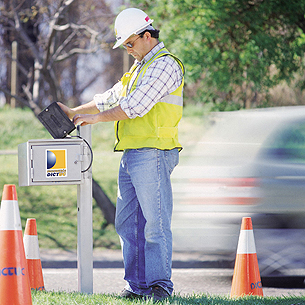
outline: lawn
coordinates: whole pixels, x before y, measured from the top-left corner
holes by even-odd
[[[298,305],[305,304],[305,297],[296,297],[292,296],[286,297],[261,297],[251,296],[235,299],[231,299],[228,297],[224,297],[202,294],[196,294],[185,296],[175,295],[163,301],[159,301],[155,303],[150,299],[146,300],[126,300],[116,295],[98,294],[92,294],[92,295],[77,293],[55,292],[33,292],[33,305],[38,305],[42,304],[47,305],[72,305],[70,304],[79,305],[114,305],[147,304],[145,305],[153,304],[169,304],[184,305],[188,304],[207,305],[262,305]]]

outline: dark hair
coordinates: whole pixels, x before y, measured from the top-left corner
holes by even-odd
[[[152,30],[145,30],[141,33],[139,35],[142,39],[143,37],[145,33],[145,32],[149,32],[150,33],[152,38],[157,38],[158,40],[159,36],[159,33],[160,31],[156,29]]]

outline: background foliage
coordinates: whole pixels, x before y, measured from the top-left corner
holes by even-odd
[[[154,26],[161,29],[161,40],[165,41],[167,47],[182,59],[186,67],[185,103],[209,103],[211,110],[234,110],[242,108],[303,104],[304,98],[303,90],[305,85],[304,68],[304,58],[305,0],[275,0],[271,1],[255,0],[158,0],[154,1],[140,0],[119,0],[115,2],[91,0],[84,2],[77,0],[36,1],[26,0],[22,2],[4,0],[0,2],[0,47],[4,56],[0,59],[0,91],[5,92],[8,103],[10,92],[10,81],[11,41],[16,40],[19,44],[19,91],[17,97],[19,102],[38,111],[49,102],[59,99],[71,105],[75,105],[90,98],[96,93],[109,88],[128,68],[133,60],[121,49],[111,50],[114,40],[113,25],[115,17],[119,11],[126,7],[136,6],[146,11],[155,20]]]
[[[195,86],[197,94],[194,99],[201,102],[210,102],[218,105],[219,110],[233,110],[242,107],[248,108],[259,106],[265,106],[268,101],[266,94],[270,89],[284,80],[288,83],[295,78],[297,73],[299,77],[297,87],[303,91],[304,85],[305,17],[305,0],[299,0],[286,1],[282,0],[269,1],[255,0],[162,0],[150,1],[132,0],[132,4],[145,10],[155,20],[154,25],[161,30],[162,37],[171,51],[179,56],[186,66],[187,86],[192,92]]]

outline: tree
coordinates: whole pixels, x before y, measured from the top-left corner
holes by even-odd
[[[21,2],[5,0],[0,2],[1,11],[0,20],[6,57],[10,63],[10,47],[13,40],[17,40],[19,49],[18,66],[20,89],[16,97],[20,103],[31,108],[36,114],[51,101],[57,101],[72,102],[80,99],[81,94],[97,79],[102,70],[102,63],[99,71],[86,73],[86,77],[77,80],[77,67],[83,55],[92,54],[103,49],[109,49],[109,41],[114,41],[112,26],[114,15],[109,7],[102,1],[89,0],[85,2],[76,0],[39,1],[25,0]],[[2,78],[1,89],[9,96],[10,83],[6,83]],[[22,74],[27,80],[21,78]],[[9,71],[9,64],[6,69]]]
[[[81,93],[96,81],[103,71],[102,63],[98,69],[88,71],[84,68],[80,71],[79,67],[84,60],[84,56],[90,57],[94,53],[109,49],[114,39],[113,31],[111,27],[115,16],[104,0],[90,0],[86,1],[72,0],[26,0],[22,1],[10,0],[0,1],[0,12],[1,48],[6,59],[6,75],[1,75],[0,91],[5,92],[8,101],[12,95],[10,88],[11,46],[13,41],[18,42],[18,54],[17,61],[19,86],[17,91],[13,96],[21,106],[30,107],[37,116],[43,108],[53,101],[62,101],[73,106],[81,102]],[[108,223],[114,223],[115,208],[98,184],[93,179],[93,194],[98,205],[102,210]],[[121,71],[116,71],[116,80],[120,77]]]
[[[263,92],[283,80],[290,81],[294,76],[295,72],[303,73],[305,44],[305,0],[294,0],[290,1],[280,0],[269,1],[259,0],[158,0],[154,2],[136,0],[132,1],[145,10],[158,22],[154,23],[162,29],[161,33],[171,51],[181,57],[186,67],[187,84],[196,83],[201,90],[201,94],[206,97],[206,101],[214,101],[218,98],[231,99],[233,93],[239,91],[238,99],[245,101],[246,90],[250,88],[252,93],[251,97],[255,99],[255,93]]]

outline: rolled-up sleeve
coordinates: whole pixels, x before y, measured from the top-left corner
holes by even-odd
[[[110,89],[106,91],[102,94],[96,94],[93,99],[96,105],[96,106],[101,112],[119,105],[120,95],[121,95],[122,87],[123,87],[121,82],[118,82]]]

